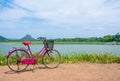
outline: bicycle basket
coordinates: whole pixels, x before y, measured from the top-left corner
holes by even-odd
[[[47,49],[52,50],[54,46],[54,40],[46,40],[46,44],[45,44],[47,48]]]

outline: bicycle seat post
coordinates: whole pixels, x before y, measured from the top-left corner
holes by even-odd
[[[29,52],[32,57],[33,59],[34,57],[34,55],[33,55],[29,45],[27,45],[28,49]]]
[[[26,47],[27,45],[28,51],[33,58],[34,56],[32,54],[29,44],[30,46],[31,42],[29,41],[23,42],[23,43]]]

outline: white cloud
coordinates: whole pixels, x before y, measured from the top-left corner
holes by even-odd
[[[2,23],[1,27],[13,27],[17,28],[24,27],[26,28],[31,27],[31,29],[38,28],[38,29],[41,27],[46,28],[46,29],[50,27],[53,28],[57,27],[55,31],[59,31],[58,32],[63,31],[63,29],[69,33],[71,33],[70,31],[72,31],[72,33],[79,33],[79,32],[89,30],[91,31],[96,30],[96,31],[100,30],[101,32],[104,30],[110,30],[112,33],[112,30],[107,28],[112,27],[114,27],[120,29],[120,9],[120,5],[119,7],[120,1],[118,0],[15,0],[14,5],[15,3],[15,5],[13,9],[8,9],[0,13],[0,21],[2,20],[1,25]],[[9,20],[9,26],[8,24],[7,26],[8,22],[4,22]],[[46,33],[48,31],[44,29],[43,29]],[[62,33],[64,32],[60,32]],[[77,29],[74,29],[75,28]]]

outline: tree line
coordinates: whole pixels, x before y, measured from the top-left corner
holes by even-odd
[[[57,42],[120,42],[120,33],[118,33],[114,35],[106,35],[102,37],[95,37],[85,38],[81,38],[77,37],[75,38],[59,38],[53,39]],[[4,42],[17,41],[15,42],[20,41],[26,41],[24,40],[20,40],[22,39],[17,40],[3,39],[3,37],[1,41],[0,39],[0,42]],[[30,41],[39,41],[35,39],[33,40]],[[28,39],[27,39],[25,40],[30,40]]]
[[[75,38],[59,38],[55,39],[55,41],[62,42],[111,42],[115,41],[116,42],[120,42],[120,33],[118,33],[114,35],[106,35],[102,37],[98,37],[84,38],[77,38],[79,37]]]

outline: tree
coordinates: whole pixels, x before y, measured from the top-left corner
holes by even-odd
[[[115,41],[120,42],[120,34],[118,33],[113,37],[115,37]]]
[[[106,42],[112,42],[113,40],[113,36],[109,35],[107,35],[103,37],[103,41]]]

